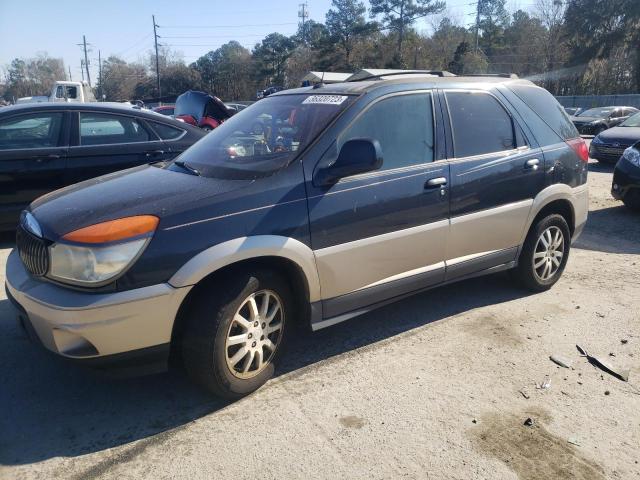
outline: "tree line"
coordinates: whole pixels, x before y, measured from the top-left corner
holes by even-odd
[[[478,0],[476,21],[468,28],[448,10],[444,0],[369,0],[369,6],[358,0],[334,0],[323,22],[307,20],[292,37],[275,32],[266,36],[250,50],[234,40],[203,55],[188,65],[179,53],[165,48],[159,53],[162,96],[179,94],[189,89],[200,89],[216,95],[225,100],[249,100],[254,98],[257,90],[271,86],[296,87],[308,71],[354,72],[362,68],[395,68],[447,70],[457,74],[512,73],[530,79],[557,95],[640,93],[640,0],[537,0],[531,9],[508,12],[505,0]],[[151,51],[143,62],[127,62],[116,56],[110,56],[102,64],[102,75],[96,88],[97,97],[113,101],[156,97],[155,56]],[[64,65],[60,59],[41,56],[34,59],[15,59],[8,68],[1,94],[6,98],[47,93],[53,80],[64,79]],[[418,20],[424,18],[433,26],[428,34],[417,29]]]

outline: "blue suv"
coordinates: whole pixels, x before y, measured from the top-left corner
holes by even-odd
[[[564,271],[571,244],[583,229],[588,212],[587,149],[564,110],[547,91],[516,77],[458,77],[442,71],[375,77],[356,82],[302,88],[275,93],[238,113],[171,162],[134,168],[80,183],[41,197],[23,212],[17,232],[17,246],[7,261],[6,288],[29,335],[54,353],[95,366],[156,371],[167,366],[169,358],[180,360],[192,378],[216,394],[234,399],[254,391],[268,380],[293,324],[304,324],[316,331],[417,292],[465,278],[507,270],[527,288],[540,291],[550,288]]]

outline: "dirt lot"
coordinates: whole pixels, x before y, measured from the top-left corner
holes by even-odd
[[[640,218],[610,198],[611,168],[591,164],[591,211],[586,231],[573,249],[564,277],[549,293],[532,295],[512,286],[503,274],[440,288],[315,334],[299,334],[291,345],[278,376],[256,394],[230,405],[209,397],[176,373],[129,380],[110,380],[59,361],[29,344],[17,329],[5,293],[0,293],[0,478],[138,479],[143,478],[307,478],[558,479],[640,479]],[[632,368],[627,384],[593,367],[577,355],[576,342],[616,364]],[[555,352],[573,360],[573,369],[558,368],[548,358]],[[0,281],[10,244],[5,241],[0,252]],[[535,389],[549,375],[550,389]],[[534,419],[533,427],[522,425],[526,418]]]

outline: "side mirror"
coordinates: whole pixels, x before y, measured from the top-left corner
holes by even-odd
[[[365,138],[348,140],[341,148],[337,158],[332,164],[319,170],[317,176],[317,183],[321,185],[330,185],[342,178],[379,169],[383,165],[382,152],[379,142],[376,140]]]

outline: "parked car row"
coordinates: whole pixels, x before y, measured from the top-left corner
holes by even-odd
[[[99,103],[33,103],[6,107],[0,110],[0,230],[14,230],[20,213],[33,200],[56,189],[98,176],[139,165],[169,160],[173,159],[206,134],[203,130],[144,109],[135,109],[117,104]]]
[[[571,116],[571,120],[581,135],[596,135],[612,127],[619,125],[631,116],[640,111],[635,107],[611,106],[609,107],[598,107],[580,111]]]

